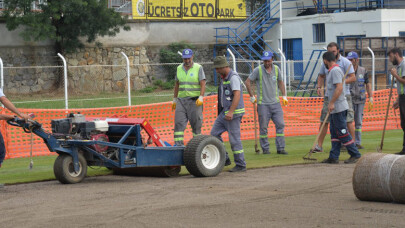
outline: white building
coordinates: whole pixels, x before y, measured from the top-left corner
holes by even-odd
[[[283,50],[288,59],[297,60],[308,60],[314,50],[322,50],[330,42],[338,42],[347,37],[394,37],[405,36],[405,1],[395,0],[390,1],[388,0],[324,0],[316,1],[306,0],[296,1],[284,0],[282,3],[282,28]],[[275,51],[280,45],[280,24],[279,23],[263,36],[265,40]],[[273,4],[278,4],[280,1],[269,1]],[[299,16],[299,14],[313,14]],[[317,3],[316,7],[313,2]],[[277,6],[274,10],[278,10]]]

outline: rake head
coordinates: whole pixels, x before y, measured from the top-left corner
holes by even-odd
[[[312,152],[313,154],[313,149],[311,149],[303,158],[304,160],[311,161],[317,161],[317,159],[315,158],[311,158]]]
[[[260,154],[260,149],[259,151],[258,146],[259,145],[255,144],[255,151],[257,155]]]

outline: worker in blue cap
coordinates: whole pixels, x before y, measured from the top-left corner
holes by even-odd
[[[177,73],[175,77],[175,81],[174,96],[172,104],[172,111],[175,110],[175,115],[174,138],[175,145],[180,146],[184,145],[184,131],[187,127],[187,123],[190,122],[193,134],[193,136],[200,135],[203,119],[203,99],[205,91],[206,79],[203,69],[201,65],[193,62],[193,51],[190,49],[183,49],[182,55],[183,63],[177,67]]]
[[[371,84],[368,77],[368,73],[365,68],[359,65],[359,55],[355,52],[349,52],[346,58],[351,62],[355,71],[356,79],[354,83],[350,84],[350,90],[352,98],[354,114],[355,130],[355,142],[358,149],[365,149],[361,144],[362,125],[364,109],[366,101],[366,90],[369,96],[369,101],[368,108],[370,112],[373,107],[373,96],[372,91]]]
[[[257,103],[257,110],[259,118],[260,136],[260,144],[264,154],[270,154],[268,138],[268,125],[271,118],[276,128],[276,141],[277,154],[287,155],[288,154],[285,150],[285,142],[284,131],[285,125],[283,115],[283,111],[280,103],[279,94],[279,88],[282,94],[282,103],[284,106],[288,105],[288,101],[284,84],[282,78],[281,70],[277,65],[273,64],[273,53],[269,51],[264,51],[261,59],[263,64],[255,68],[252,73],[248,78],[245,83],[250,96],[250,101],[253,103]],[[256,81],[257,95],[257,99],[255,96],[250,83]]]

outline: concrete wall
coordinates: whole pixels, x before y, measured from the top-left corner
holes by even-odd
[[[209,45],[215,43],[215,27],[237,27],[242,21],[213,21],[206,22],[202,21],[190,22],[158,22],[144,22],[130,21],[129,24],[132,30],[128,31],[121,31],[116,37],[102,37],[98,39],[105,46],[129,46],[144,45],[148,46],[152,45],[163,46],[174,42],[185,41],[192,44]],[[0,43],[0,47],[24,46],[28,45],[41,46],[53,44],[50,42],[44,42],[38,43],[30,42],[26,42],[18,35],[20,31],[16,30],[11,32],[8,31],[4,23],[0,23],[0,32],[1,36]]]
[[[363,35],[367,37],[394,37],[399,35],[399,31],[405,31],[405,9],[378,9],[380,10],[353,12],[349,12],[326,14],[322,14],[296,17],[284,18],[283,23],[283,39],[302,38],[303,48],[303,55],[304,59],[308,59],[313,49],[321,49],[326,46],[329,42],[336,42],[338,36]],[[323,43],[313,43],[313,30],[312,25],[317,23],[325,23],[325,36],[326,41]],[[277,48],[279,44],[279,26],[277,25],[265,35],[265,40],[269,41],[271,46]]]

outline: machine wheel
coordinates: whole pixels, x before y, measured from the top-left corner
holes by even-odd
[[[183,159],[186,167],[189,172],[193,175],[197,177],[209,177],[218,175],[222,170],[225,164],[226,155],[225,148],[223,144],[220,140],[215,137],[206,135],[200,135],[195,137],[190,141],[186,147],[183,155]]]
[[[77,174],[74,170],[73,159],[69,154],[60,154],[55,161],[54,166],[54,172],[56,179],[60,181],[63,184],[73,184],[81,182],[85,177],[87,173],[87,163],[83,155],[79,153],[78,155],[79,161],[79,166],[80,168],[78,173]]]
[[[113,174],[116,175],[137,176],[159,177],[174,177],[178,176],[181,170],[181,166],[167,166],[163,167],[147,167],[127,168],[113,168]]]

